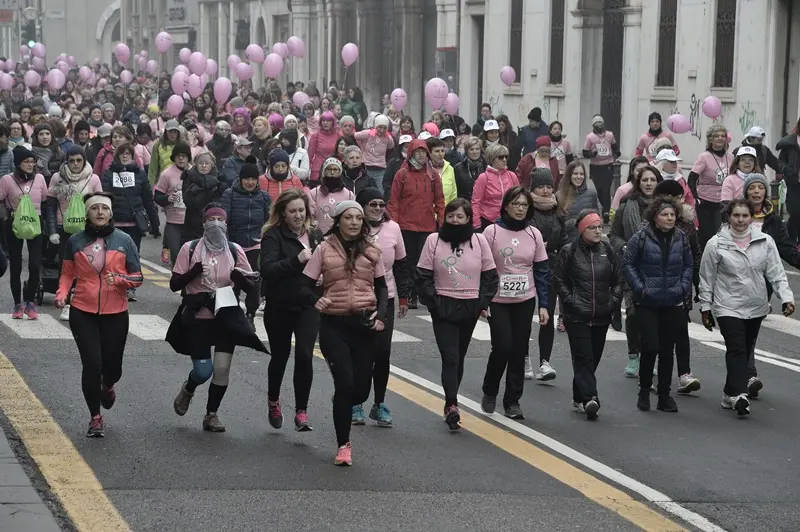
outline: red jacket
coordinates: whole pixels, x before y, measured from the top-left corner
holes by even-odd
[[[413,169],[407,158],[396,173],[392,185],[387,210],[389,217],[399,225],[402,230],[431,233],[437,231],[438,226],[444,222],[444,211],[445,207],[444,196],[441,179],[437,172],[427,164],[420,170]],[[416,139],[409,144],[408,152],[409,158],[416,149],[424,149],[429,152],[425,141]]]
[[[522,157],[516,168],[515,172],[518,178],[520,185],[527,190],[530,190],[531,174],[535,166],[535,162],[534,158],[537,152],[531,152]],[[550,157],[549,161],[550,165],[550,169],[554,180],[554,190],[557,189],[560,178],[558,160],[554,157]]]

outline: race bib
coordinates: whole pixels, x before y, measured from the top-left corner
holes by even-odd
[[[610,146],[606,143],[601,143],[596,145],[597,153],[599,157],[606,157],[611,155],[611,151]]]
[[[135,178],[134,173],[130,172],[122,172],[116,173],[116,171],[113,175],[113,188],[127,188],[134,187],[135,183]]]
[[[173,207],[179,209],[186,209],[185,203],[184,203],[181,190],[177,190],[174,194],[175,194],[175,199],[177,200],[173,203]]]
[[[558,161],[560,161],[564,159],[565,155],[563,151],[560,147],[556,147],[558,148],[554,148],[551,152],[551,156],[555,157]]]
[[[717,184],[722,184],[727,176],[727,171],[721,168],[719,168],[716,172],[716,180]]]
[[[529,278],[527,274],[500,274],[499,291],[499,297],[520,298],[527,295],[529,286],[528,287]]]

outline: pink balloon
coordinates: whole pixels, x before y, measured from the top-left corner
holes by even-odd
[[[188,77],[187,91],[192,98],[197,98],[202,94],[204,85],[202,81],[198,75],[193,74]]]
[[[131,56],[130,48],[126,44],[119,42],[115,47],[114,51],[114,55],[119,62],[123,63],[127,63]]]
[[[61,53],[56,59],[57,63],[58,61],[62,61],[66,62],[67,56],[68,58],[67,54],[63,53]]]
[[[60,61],[56,63],[56,68],[64,74],[66,75],[69,71],[69,67],[67,63],[63,61]]]
[[[689,118],[683,115],[679,114],[674,114],[669,117],[668,118],[666,123],[668,128],[673,132],[677,134],[683,134],[691,131],[691,124]]]
[[[722,113],[722,104],[718,97],[714,96],[708,96],[703,100],[702,107],[703,113],[708,117],[714,119],[718,118]]]
[[[186,74],[186,76],[190,75],[190,70],[184,65],[178,65],[173,69],[173,74],[179,72]]]
[[[440,78],[433,78],[427,82],[425,89],[425,95],[426,101],[429,105],[431,107],[435,109],[440,109],[444,104],[447,98],[448,92],[448,87],[446,82]]]
[[[289,56],[289,50],[287,45],[283,43],[275,43],[272,48],[272,53],[278,54],[281,58],[285,58]]]
[[[260,45],[256,44],[251,44],[246,47],[245,53],[245,57],[250,61],[259,63],[263,62],[265,58],[265,54],[263,49]]]
[[[138,53],[137,52],[134,56],[134,62],[138,62],[141,57],[142,56]]]
[[[32,49],[31,50],[33,56],[36,57],[44,59],[46,55],[46,50],[45,46],[41,43],[35,43]]]
[[[166,52],[171,47],[173,42],[172,38],[170,34],[166,32],[160,32],[156,37],[155,42],[157,50],[162,54]]]
[[[175,95],[182,95],[186,91],[188,86],[189,76],[184,73],[179,71],[174,73],[171,80],[171,87]]]
[[[24,78],[25,85],[30,88],[35,88],[40,86],[42,79],[40,75],[34,70],[30,70],[25,73]]]
[[[12,58],[8,58],[10,59],[7,59],[5,64],[8,72],[13,72],[16,70],[17,62]]]
[[[390,96],[390,100],[392,104],[397,111],[402,111],[405,107],[407,103],[407,95],[405,91],[401,88],[397,88],[392,91]]]
[[[90,77],[90,78],[87,83],[90,85],[94,86],[97,82],[98,80],[95,73],[93,72]]]
[[[353,43],[348,43],[343,46],[341,53],[342,58],[344,63],[347,68],[357,61],[359,55],[359,51],[358,46]]]
[[[167,108],[172,117],[177,117],[182,111],[184,107],[184,101],[182,97],[176,94],[170,97],[167,102]]]
[[[0,73],[0,89],[5,90],[11,90],[13,86],[14,82],[14,77],[9,74],[5,73]]]
[[[733,139],[732,134],[730,131],[728,131],[726,136],[728,144],[730,144],[731,143]]]
[[[205,73],[201,75],[200,78],[204,88],[209,82],[209,77],[207,73]]]
[[[130,71],[126,70],[123,70],[120,74],[120,80],[122,84],[126,85],[130,85],[133,80],[133,75]]]
[[[295,36],[291,36],[287,41],[287,46],[289,53],[289,55],[302,58],[305,54],[305,44],[303,40]]]
[[[516,80],[516,73],[514,69],[510,66],[506,66],[502,68],[500,73],[500,77],[504,84],[510,87]]]
[[[214,95],[215,99],[218,104],[222,104],[226,103],[232,91],[232,82],[228,78],[224,77],[220,77],[215,81],[214,86]]]
[[[245,81],[251,79],[253,75],[253,71],[252,67],[248,64],[243,62],[236,65],[235,71],[236,75],[240,81]]]
[[[70,55],[71,56],[68,56],[67,62],[70,67],[77,67],[78,64],[76,59],[75,57]]]
[[[205,73],[212,76],[217,74],[218,70],[218,66],[217,62],[213,59],[208,59],[206,63],[206,66]]]
[[[63,72],[57,69],[53,69],[48,72],[47,76],[47,80],[49,88],[57,90],[61,89],[66,83],[66,78]]]
[[[443,108],[448,114],[453,115],[457,115],[460,103],[459,97],[454,93],[450,92],[447,96]]]
[[[272,53],[266,57],[263,65],[264,75],[270,78],[276,78],[282,72],[283,68],[283,60],[278,54]]]
[[[93,60],[92,64],[95,65],[100,65],[101,63],[100,59],[97,57],[96,56]]]
[[[145,57],[139,57],[141,58],[137,61],[137,65],[139,69],[139,70],[143,70],[146,68],[147,60]]]
[[[141,56],[147,59],[148,57],[149,59],[149,52],[146,50],[142,50],[140,53]]]
[[[230,55],[227,60],[227,65],[229,69],[235,71],[236,66],[241,62],[241,58],[237,55]]]
[[[108,83],[108,82],[104,77],[97,82],[97,88],[102,89],[106,87]]]
[[[3,72],[7,71],[7,69],[5,61],[1,60],[0,61],[0,71],[4,71]]]
[[[91,78],[92,72],[90,68],[86,66],[82,66],[79,70],[79,76],[83,81],[87,81]]]
[[[182,63],[187,64],[189,61],[191,57],[192,52],[189,48],[183,47],[179,52],[179,58]]]
[[[24,56],[29,54],[30,52],[30,48],[26,45],[21,45],[19,49],[20,55],[20,56]]]
[[[155,76],[158,72],[159,66],[157,61],[153,60],[149,60],[146,65],[146,71],[150,74]]]
[[[310,101],[309,97],[306,93],[301,91],[298,91],[294,93],[292,100],[295,106],[301,109],[305,104]]]
[[[45,66],[45,60],[39,57],[33,57],[32,61],[32,65],[34,69],[39,70],[43,70]]]
[[[192,73],[199,76],[205,72],[207,62],[206,58],[201,52],[195,52],[191,54],[189,61],[189,68]]]

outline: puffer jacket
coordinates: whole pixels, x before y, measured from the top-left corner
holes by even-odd
[[[567,231],[568,240],[573,240],[578,236],[577,232],[576,221],[578,215],[582,210],[589,209],[594,209],[601,213],[601,209],[596,190],[588,188],[586,179],[577,190],[572,203],[567,210],[567,215],[565,219],[565,227]]]
[[[295,310],[313,307],[319,296],[308,282],[303,272],[305,266],[298,258],[299,253],[304,249],[304,245],[293,232],[283,225],[271,228],[264,233],[261,243],[261,255],[260,266],[262,278],[264,282],[263,287],[268,305],[277,305],[288,310]],[[314,228],[308,233],[309,241],[309,249],[313,252],[322,240],[322,234]]]
[[[182,233],[182,241],[188,241],[203,237],[203,219],[203,210],[208,203],[220,201],[223,193],[226,189],[226,184],[223,177],[213,167],[211,173],[206,175],[200,174],[195,167],[182,173],[182,198],[186,207],[184,223],[181,229]]]
[[[220,201],[227,212],[228,239],[246,249],[251,248],[261,242],[261,229],[268,219],[271,202],[270,195],[256,187],[251,193],[244,190],[238,180],[233,187],[225,190]]]
[[[393,181],[389,201],[387,205],[387,213],[403,230],[430,233],[436,231],[439,225],[443,223],[445,203],[441,179],[435,170],[429,164],[418,170],[414,169],[407,159],[401,166]],[[409,144],[408,153],[412,153],[418,149],[424,149],[429,152],[425,141],[416,139]]]
[[[232,187],[237,182],[241,168],[244,164],[244,160],[237,155],[234,155],[224,161],[221,166],[220,172],[224,178],[228,188]]]
[[[474,162],[470,160],[465,156],[464,160],[458,164],[454,166],[454,171],[458,197],[460,197],[471,201],[475,182],[478,178],[486,169],[486,165],[481,154],[481,158]]]
[[[363,164],[357,169],[357,173],[345,168],[345,172],[341,176],[345,187],[356,195],[365,188],[377,188],[377,185],[374,179],[367,174],[366,168]],[[348,172],[356,174],[352,177],[348,174]]]
[[[776,148],[779,152],[779,160],[785,165],[784,172],[788,174],[790,168],[793,176],[800,174],[800,146],[798,146],[798,135],[793,133],[783,138],[777,143]],[[790,215],[800,215],[800,179],[786,179],[787,190],[786,197],[786,205]]]
[[[701,311],[711,311],[715,317],[733,317],[741,319],[748,319],[766,316],[770,312],[766,285],[769,281],[782,303],[793,302],[794,298],[775,243],[772,238],[751,225],[751,240],[745,249],[739,248],[732,238],[728,225],[724,225],[717,234],[708,241],[704,250],[700,270],[700,303]]]
[[[622,299],[623,281],[622,270],[618,259],[610,245],[604,241],[594,246],[587,245],[581,237],[563,247],[559,254],[554,271],[554,276],[557,293],[562,305],[561,314],[565,322],[575,322],[590,325],[610,325],[612,312],[618,308]]]
[[[441,178],[445,204],[446,205],[451,201],[458,197],[454,169],[446,159],[440,173]]]
[[[472,198],[473,224],[476,229],[487,226],[500,216],[500,209],[505,192],[512,188],[519,185],[519,181],[516,175],[509,170],[500,171],[492,167],[488,166],[483,174],[479,176],[474,185]]]
[[[632,292],[635,304],[653,308],[666,308],[678,306],[691,299],[693,259],[688,239],[680,229],[673,229],[666,239],[656,234],[652,224],[648,224],[634,234],[629,241],[623,260],[623,272]]]
[[[101,183],[103,191],[112,193],[114,197],[114,220],[118,223],[126,223],[135,222],[134,212],[145,211],[150,222],[150,232],[154,233],[159,229],[160,221],[153,198],[153,194],[147,174],[138,166],[134,163],[125,166],[115,161],[111,166],[101,177]]]
[[[345,315],[354,314],[366,309],[373,309],[377,307],[377,300],[374,288],[376,263],[381,260],[380,249],[374,245],[368,246],[365,251],[366,255],[361,253],[356,260],[353,270],[347,264],[346,253],[336,235],[329,235],[320,245],[316,252],[322,254],[322,276],[323,296],[331,299],[331,303],[322,313],[333,315]]]
[[[546,244],[546,248],[551,269],[555,266],[555,260],[559,250],[566,244],[566,234],[564,226],[564,220],[559,216],[557,206],[549,211],[545,211],[534,209],[534,215],[529,225],[531,225],[539,230]]]

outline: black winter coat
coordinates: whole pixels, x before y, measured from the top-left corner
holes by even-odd
[[[232,187],[225,190],[220,201],[227,213],[228,239],[244,248],[252,247],[261,241],[261,232],[262,228],[269,218],[271,202],[270,196],[258,188],[251,192],[245,192],[238,180]]]
[[[202,237],[204,232],[202,219],[205,206],[212,202],[219,202],[226,187],[226,183],[223,177],[214,168],[209,175],[202,175],[195,168],[182,172],[182,193],[183,201],[186,206],[184,223],[182,227],[182,241],[189,241]]]
[[[470,170],[469,160],[465,157],[460,163],[454,166],[454,171],[458,197],[471,201],[474,184],[478,177],[485,171],[486,165],[481,155],[479,166],[473,165],[473,171]]]
[[[216,168],[221,172],[224,161],[233,155],[234,145],[232,137],[224,138],[216,134],[212,138],[206,145],[208,149],[214,156],[216,160]]]
[[[345,170],[341,177],[345,187],[356,195],[362,190],[369,187],[376,188],[378,187],[373,178],[369,177],[366,171],[366,167],[362,164],[354,178],[347,175],[348,170]]]
[[[312,288],[303,272],[306,264],[300,262],[298,255],[305,248],[295,234],[287,228],[283,227],[273,227],[266,231],[261,241],[261,255],[260,266],[263,283],[263,289],[268,305],[277,305],[288,310],[297,310],[312,307],[321,295],[321,288],[315,293],[316,288]],[[314,251],[323,239],[321,232],[313,228],[309,234],[310,251]]]
[[[147,175],[144,170],[134,163],[125,166],[115,161],[108,170],[101,177],[102,191],[114,194],[113,214],[115,222],[135,222],[134,212],[145,211],[150,222],[150,232],[155,233],[159,230],[160,221],[153,197],[153,193]]]
[[[405,160],[405,158],[402,154],[391,158],[387,164],[382,183],[384,195],[384,200],[388,203],[390,197],[392,185],[394,177],[399,170],[402,164]]]
[[[619,308],[622,299],[623,281],[621,265],[610,245],[604,242],[591,246],[579,238],[560,250],[554,273],[556,288],[562,306],[561,314],[565,322],[575,322],[590,325],[609,325],[614,309]]]
[[[795,177],[800,170],[800,147],[797,142],[798,137],[797,134],[791,134],[781,139],[777,144],[776,148],[779,152],[779,160],[793,170]],[[787,209],[791,215],[800,215],[800,182],[796,177],[784,179],[787,186],[786,203]]]
[[[800,253],[795,245],[790,240],[786,224],[775,214],[773,204],[767,199],[762,208],[764,211],[764,216],[761,231],[766,234],[772,237],[775,242],[780,258],[796,268],[800,269]]]
[[[555,260],[559,251],[567,242],[563,219],[558,214],[558,208],[556,207],[548,211],[542,211],[534,208],[534,216],[530,224],[539,230],[546,243],[546,248],[551,268],[555,267]]]

